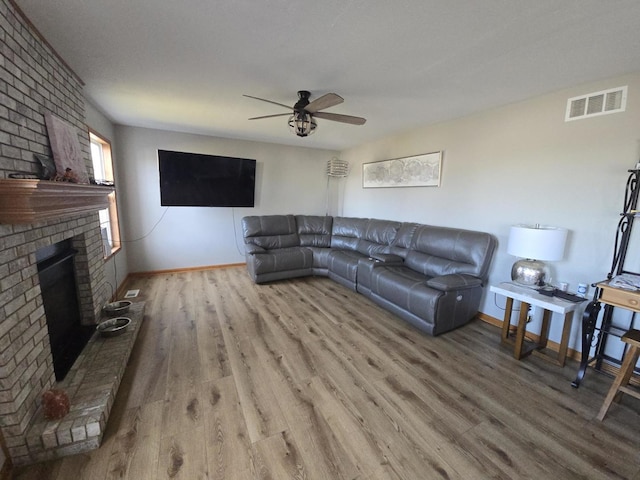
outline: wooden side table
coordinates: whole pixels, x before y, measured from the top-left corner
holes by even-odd
[[[502,344],[514,344],[514,358],[519,360],[532,353],[536,354],[560,366],[565,366],[569,338],[574,314],[582,302],[572,302],[553,297],[542,295],[532,288],[522,287],[508,282],[504,282],[490,287],[490,291],[506,297],[506,304],[501,336]],[[560,347],[556,357],[548,355],[544,350],[547,346],[550,323],[553,313],[563,314],[564,321]],[[535,306],[543,309],[543,315],[539,341],[525,344],[525,335],[529,306]],[[521,305],[515,338],[511,338],[509,334],[514,299],[520,301]]]
[[[619,364],[623,363],[621,359],[610,357],[605,354],[605,347],[609,336],[621,337],[629,330],[636,328],[636,314],[640,312],[640,291],[624,289],[612,286],[610,280],[597,282],[593,299],[587,307],[582,322],[582,348],[580,364],[576,378],[572,383],[573,387],[578,388],[585,375],[588,366],[592,365],[596,370],[600,370],[604,360]],[[613,308],[621,308],[632,312],[631,318],[628,324],[624,326],[613,324]],[[593,357],[589,357],[592,346],[596,337],[596,331],[599,332]],[[598,316],[602,305],[604,309],[601,326],[597,326]]]
[[[599,300],[600,303],[607,304],[636,312],[640,312],[640,291],[632,290],[626,290],[621,288],[617,288],[610,285],[610,281],[598,282],[596,286],[601,289],[601,292]]]

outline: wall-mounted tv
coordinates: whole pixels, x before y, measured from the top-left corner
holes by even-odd
[[[256,160],[240,158],[162,150],[158,150],[161,202],[161,206],[196,206],[219,207],[253,207],[255,199],[255,182]]]

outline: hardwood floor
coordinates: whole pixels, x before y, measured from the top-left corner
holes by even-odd
[[[519,478],[546,479],[640,479],[640,402],[628,397],[612,407],[604,422],[594,420],[612,379],[590,371],[579,390],[569,386],[577,367],[572,361],[563,369],[535,357],[516,362],[508,348],[500,346],[500,330],[478,321],[437,338],[426,336],[364,298],[325,278],[307,278],[254,286],[243,267],[208,270],[134,278],[129,288],[139,288],[147,305],[145,319],[110,418],[102,446],[96,451],[16,470],[15,478],[22,480],[185,479],[339,479],[384,480]]]

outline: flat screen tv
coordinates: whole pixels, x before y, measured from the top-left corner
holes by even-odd
[[[195,206],[218,207],[253,207],[255,196],[255,182],[256,160],[221,156],[162,150],[158,150],[161,202],[161,206]]]

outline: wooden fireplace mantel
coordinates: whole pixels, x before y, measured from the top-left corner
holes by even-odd
[[[108,207],[108,195],[115,190],[111,187],[40,180],[6,179],[0,179],[0,224],[24,224],[53,219],[71,215],[94,212]]]

